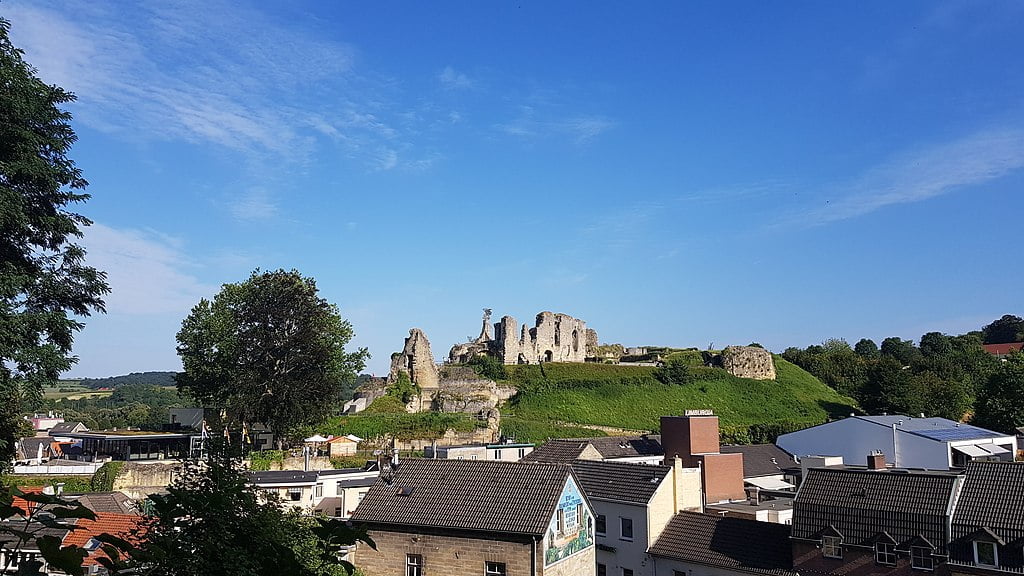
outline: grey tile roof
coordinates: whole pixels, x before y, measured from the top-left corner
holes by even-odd
[[[371,528],[395,525],[457,529],[473,531],[541,535],[545,533],[564,485],[572,472],[570,466],[562,464],[409,458],[402,461],[389,480],[386,472],[369,491],[352,515],[352,520],[368,523]]]
[[[723,445],[719,448],[721,453],[743,453],[743,478],[778,475],[782,473],[782,468],[795,465],[793,459],[790,454],[773,444],[759,444],[755,445]]]
[[[674,516],[649,551],[654,556],[750,573],[783,576],[793,576],[789,526],[730,517],[721,517],[689,512],[681,512]]]
[[[67,422],[58,423],[49,430],[49,435],[63,434],[75,432],[77,427],[81,429],[77,431],[87,431],[88,429],[82,422],[66,421]]]
[[[660,435],[648,435],[644,436],[615,436],[590,438],[590,442],[604,458],[610,459],[643,456],[659,456],[664,454]]]
[[[948,540],[947,517],[960,480],[958,476],[951,474],[879,470],[809,469],[794,501],[793,538],[819,539],[823,531],[830,527],[842,534],[844,545],[871,545],[880,533],[886,532],[899,544],[904,544],[918,536],[923,536],[938,547],[940,553],[945,553],[945,544]]]
[[[68,498],[75,500],[94,512],[101,513],[112,513],[141,515],[133,500],[121,492],[95,492],[93,493],[86,493],[79,495],[68,495]]]
[[[617,462],[578,460],[572,466],[581,488],[590,499],[607,500],[643,505],[649,502],[657,489],[671,471],[671,467]]]
[[[590,439],[552,439],[537,447],[531,452],[523,457],[519,462],[544,462],[569,464],[576,460],[584,451],[590,443]]]
[[[38,448],[41,444],[43,448],[42,453],[44,457],[50,456],[50,444],[56,440],[50,436],[36,436],[34,437],[27,437],[20,439],[18,447],[24,459],[32,459],[36,457],[38,453]]]
[[[955,510],[952,529],[954,542],[950,553],[964,560],[973,560],[972,537],[984,528],[1011,546],[999,551],[1000,563],[1006,565],[1021,566],[1024,560],[1021,556],[1021,547],[1024,543],[1024,463],[1004,462],[978,462],[967,463],[964,483]]]

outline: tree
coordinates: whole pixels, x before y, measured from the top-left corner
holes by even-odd
[[[352,565],[337,558],[342,548],[360,541],[373,545],[364,529],[347,525],[343,521],[319,517],[308,517],[284,509],[274,493],[261,499],[251,487],[238,459],[223,447],[213,446],[210,458],[204,462],[187,461],[182,472],[167,489],[167,494],[151,496],[155,513],[143,533],[142,542],[132,555],[142,574],[153,576],[331,576],[352,572]]]
[[[319,297],[315,282],[296,271],[261,272],[257,269],[245,283],[225,284],[212,301],[203,299],[195,306],[177,334],[177,351],[183,362],[184,372],[176,377],[179,390],[204,404],[225,408],[231,417],[243,423],[259,422],[268,426],[281,441],[295,426],[319,423],[337,410],[345,385],[355,379],[369,355],[365,348],[349,353],[344,350],[354,333],[350,323],[342,319],[336,306]]]
[[[872,339],[863,338],[854,345],[854,350],[857,355],[865,359],[873,359],[879,357],[879,348]]]
[[[1005,315],[985,326],[982,330],[985,344],[991,344],[1010,343],[1024,341],[1024,319],[1018,316],[1010,315]]]
[[[16,428],[23,399],[40,398],[43,384],[54,381],[78,360],[71,355],[74,334],[85,326],[79,319],[104,310],[102,296],[110,291],[103,273],[84,264],[86,251],[74,241],[82,236],[81,229],[92,222],[67,208],[90,198],[82,190],[88,185],[80,170],[67,155],[77,138],[70,124],[71,115],[59,107],[73,101],[75,97],[61,88],[45,84],[8,39],[10,23],[0,17],[0,462],[6,464],[13,454]]]
[[[927,357],[947,355],[953,351],[953,345],[951,337],[939,332],[931,332],[924,334],[921,338],[919,348],[923,355]]]
[[[1007,358],[982,386],[978,396],[974,421],[979,425],[995,430],[1008,433],[1014,433],[1016,427],[1024,426],[1024,353],[1016,353]]]
[[[903,366],[910,366],[916,359],[920,357],[920,352],[911,340],[904,340],[897,337],[891,337],[883,340],[880,349],[881,355],[888,356],[897,360]]]
[[[653,375],[655,378],[664,384],[671,385],[686,385],[694,382],[694,376],[690,367],[683,358],[675,357],[667,359],[664,364],[654,370]]]

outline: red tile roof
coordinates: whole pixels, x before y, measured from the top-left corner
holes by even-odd
[[[133,532],[141,528],[143,518],[138,515],[96,512],[96,520],[79,519],[76,523],[77,529],[69,533],[62,542],[64,546],[73,545],[83,547],[93,538],[101,534],[107,534],[131,541],[133,537]],[[96,558],[97,554],[103,554],[102,549],[98,548],[85,559],[83,565],[87,566],[98,564]]]
[[[34,502],[30,502],[18,496],[14,496],[13,499],[12,506],[16,507],[22,510],[25,514],[26,517],[38,504]],[[23,493],[31,493],[35,494],[43,492],[41,487],[31,487],[19,486],[18,489]]]
[[[1024,342],[1017,342],[1015,343],[991,344],[983,345],[984,349],[991,354],[998,356],[1008,355],[1009,353],[1020,351],[1024,346]]]

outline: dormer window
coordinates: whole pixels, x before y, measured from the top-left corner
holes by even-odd
[[[824,557],[842,559],[843,557],[843,550],[841,544],[841,538],[836,536],[823,536],[822,541],[822,552]]]
[[[911,554],[911,565],[913,569],[929,571],[934,570],[934,560],[932,556],[932,552],[929,548],[921,546],[913,546],[910,548]]]
[[[974,549],[974,554],[975,564],[982,566],[998,567],[998,550],[995,542],[980,540],[973,541]]]
[[[875,545],[875,558],[877,563],[881,565],[895,566],[897,562],[897,558],[895,548],[895,544],[887,542],[877,542]]]

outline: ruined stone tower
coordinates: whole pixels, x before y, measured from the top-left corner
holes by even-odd
[[[535,326],[531,328],[524,324],[521,328],[512,316],[504,316],[494,326],[494,337],[490,336],[490,309],[485,309],[484,326],[479,337],[474,341],[453,346],[449,354],[449,363],[464,363],[479,355],[485,354],[496,358],[505,364],[536,364],[542,362],[584,362],[597,339],[596,332],[587,328],[584,321],[565,314],[543,311],[536,316]]]

